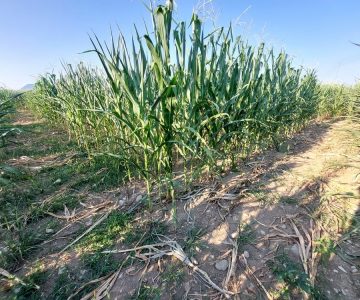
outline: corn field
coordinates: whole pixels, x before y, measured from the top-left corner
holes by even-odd
[[[7,124],[8,118],[9,120],[10,115],[15,113],[15,99],[21,95],[17,95],[12,91],[7,89],[1,88],[0,89],[0,147],[4,146],[6,142],[6,139],[13,133],[19,132],[19,129],[15,128],[14,127]]]
[[[283,52],[278,53],[262,44],[255,46],[250,45],[239,36],[235,36],[232,28],[222,28],[206,33],[199,17],[194,14],[190,22],[191,28],[184,22],[174,22],[171,2],[165,6],[158,6],[152,9],[152,29],[140,34],[136,28],[132,39],[128,42],[120,32],[116,38],[112,33],[110,43],[101,43],[95,34],[91,39],[92,49],[86,52],[96,53],[102,66],[100,70],[89,67],[82,63],[77,66],[64,65],[64,72],[59,77],[49,73],[38,81],[28,104],[51,122],[64,125],[90,157],[107,157],[125,173],[128,179],[140,176],[147,181],[149,193],[153,181],[166,188],[167,197],[173,199],[176,182],[180,176],[185,185],[204,172],[211,174],[236,165],[239,160],[255,152],[270,146],[277,146],[281,140],[304,127],[308,122],[318,115],[320,94],[325,95],[319,85],[314,71],[294,67],[287,54]],[[323,110],[329,110],[323,101]]]
[[[349,116],[356,114],[358,97],[357,93],[358,87],[356,86],[348,86],[336,84],[321,84],[321,92],[319,97],[318,108],[318,116],[322,118],[340,117]]]

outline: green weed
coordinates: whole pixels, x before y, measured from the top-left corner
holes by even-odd
[[[49,299],[53,299],[62,300],[68,299],[68,298],[76,289],[80,287],[80,283],[76,275],[72,273],[67,269],[69,268],[64,268],[57,278],[55,282],[55,284],[52,291],[49,296]],[[80,292],[79,296],[83,295]],[[80,297],[77,298],[80,299]]]
[[[185,274],[185,272],[183,266],[179,264],[175,263],[170,263],[167,267],[165,271],[161,274],[161,278],[163,282],[171,285],[176,284],[181,284],[182,280],[183,281]]]
[[[131,234],[133,227],[131,223],[131,216],[125,214],[118,211],[114,211],[109,215],[105,221],[104,221],[82,240],[78,243],[77,248],[80,251],[84,252],[95,251],[99,251],[106,248],[109,248],[119,241],[124,241],[129,234]]]
[[[161,296],[161,289],[157,287],[151,286],[147,284],[142,284],[139,289],[137,293],[131,297],[131,299],[138,300],[150,300],[148,299],[155,300],[159,300]]]
[[[156,221],[148,221],[150,222],[145,222],[142,224],[138,224],[136,227],[134,226],[133,230],[128,233],[125,238],[124,242],[130,244],[136,242],[140,242],[139,246],[140,245],[152,244],[158,242],[158,235],[164,235],[166,232],[167,227],[165,223],[164,222]]]
[[[25,259],[27,259],[32,252],[38,247],[38,245],[44,241],[48,238],[48,234],[46,234],[46,228],[58,228],[58,222],[53,220],[37,226],[36,230],[30,227],[23,227],[13,232],[9,231],[2,237],[6,249],[0,252],[0,265],[10,270],[14,269],[17,266]]]
[[[81,256],[81,259],[84,265],[89,272],[90,273],[88,276],[89,280],[95,279],[109,274],[112,272],[116,271],[119,267],[121,263],[119,261],[115,260],[111,254],[105,254],[97,252],[98,253],[86,253]]]
[[[315,251],[321,254],[321,260],[323,263],[327,263],[328,262],[331,255],[331,253],[335,253],[336,246],[334,241],[329,238],[325,237],[322,237],[322,238],[316,241],[315,242]]]
[[[187,231],[187,235],[186,239],[184,243],[184,250],[190,257],[194,256],[197,248],[201,248],[202,246],[201,237],[205,234],[205,230],[201,229],[203,228],[192,227]]]
[[[283,203],[289,204],[293,205],[298,204],[298,199],[297,199],[294,197],[285,196],[281,196],[279,199],[280,202]]]
[[[21,300],[36,300],[41,298],[41,291],[36,287],[45,283],[49,274],[48,273],[50,272],[39,269],[34,271],[28,276],[24,278],[24,282],[27,284],[26,286],[19,284],[15,286],[12,290],[14,298],[14,299]]]
[[[238,247],[240,251],[244,251],[243,247],[253,242],[255,238],[255,231],[252,229],[251,224],[241,223],[239,225],[239,234],[237,240]]]
[[[298,291],[302,291],[312,296],[316,299],[320,299],[320,292],[311,285],[308,275],[303,271],[301,264],[295,262],[290,259],[285,253],[281,253],[281,254],[275,257],[273,261],[268,261],[268,266],[276,277],[285,284],[285,285],[280,292],[281,292],[280,298],[291,299],[294,293],[298,293]]]

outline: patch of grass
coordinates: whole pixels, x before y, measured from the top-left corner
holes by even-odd
[[[82,255],[81,259],[84,264],[84,265],[90,272],[89,276],[91,281],[93,279],[99,278],[117,270],[120,266],[121,262],[115,260],[111,254],[106,254],[97,252],[99,253],[97,253],[92,254],[86,253]]]
[[[5,164],[4,165],[0,165],[0,183],[4,184],[5,185],[3,186],[12,184],[18,181],[27,179],[29,178],[29,174],[24,169],[20,167],[12,166]]]
[[[281,153],[289,153],[291,150],[291,144],[290,146],[289,142],[285,141],[284,142],[276,143],[275,146],[276,150]]]
[[[0,189],[0,223],[8,227],[13,224],[18,228],[28,223],[36,221],[45,216],[45,212],[49,211],[54,213],[63,210],[65,204],[68,209],[72,209],[76,207],[81,199],[78,195],[73,195],[69,192],[53,197],[52,194],[59,190],[63,184],[72,179],[77,172],[77,166],[75,161],[73,166],[62,166],[54,168],[47,168],[36,174],[27,174],[26,178],[22,177],[16,182],[12,181],[12,185],[8,185]],[[51,201],[46,201],[44,206],[38,204],[47,198],[52,198]]]
[[[328,171],[330,170],[334,172],[338,171],[342,169],[350,166],[349,162],[345,159],[347,158],[343,158],[342,160],[338,159],[336,159],[325,161],[324,165],[323,166],[321,174],[322,173],[330,172]]]
[[[59,211],[64,210],[65,205],[69,210],[77,207],[81,199],[77,196],[73,195],[62,195],[57,197],[56,197],[50,202],[44,205],[45,206],[41,209],[44,211],[55,213]]]
[[[335,253],[335,250],[336,246],[334,241],[327,237],[323,237],[316,241],[315,242],[316,252],[320,253],[321,255],[321,260],[323,263],[327,263],[329,260],[331,253]]]
[[[8,233],[3,239],[5,245],[5,249],[0,253],[0,265],[9,270],[13,270],[17,266],[25,259],[27,258],[36,247],[38,245],[47,239],[47,235],[45,233],[45,229],[47,225],[46,224],[34,230],[31,228],[24,228],[14,233]]]
[[[26,185],[21,188],[5,187],[0,191],[0,222],[3,226],[7,224],[12,222],[16,222],[26,211],[30,206],[35,199],[38,192],[33,190],[32,188],[27,188]]]
[[[249,194],[263,205],[270,205],[275,203],[279,200],[277,196],[265,190],[261,189],[255,189],[248,191],[248,195]]]
[[[64,184],[70,184],[67,188],[81,187],[84,185],[91,185],[91,189],[101,190],[114,184],[118,184],[122,177],[118,169],[111,168],[107,169],[101,163],[100,159],[89,160],[81,156],[81,153],[62,165],[44,167],[35,173],[21,167],[16,167],[5,165],[0,165],[0,224],[4,225],[8,228],[12,226],[19,228],[23,223],[36,221],[40,218],[44,216],[44,211],[55,212],[64,209],[64,204],[70,209],[76,208],[78,201],[75,196],[68,195],[56,197],[44,207],[39,207],[37,201],[50,196],[64,186]],[[19,142],[19,146],[4,148],[0,155],[2,159],[19,158],[24,155],[34,158],[56,153],[61,154],[66,153],[73,150],[74,143],[66,142],[62,133],[54,135],[49,131],[53,129],[43,124],[24,125],[22,130],[28,134],[27,140]],[[74,181],[74,174],[77,175]]]
[[[129,244],[140,241],[140,245],[152,244],[158,242],[158,235],[163,235],[166,233],[167,227],[165,223],[164,222],[156,221],[148,221],[150,222],[146,222],[130,231],[126,236],[124,241]]]
[[[173,264],[169,264],[166,269],[161,275],[161,278],[164,283],[171,284],[179,284],[183,281],[185,274],[184,267],[180,264],[177,263]]]
[[[105,158],[95,157],[83,164],[78,167],[77,172],[81,174],[91,174],[91,176],[88,176],[76,184],[76,187],[78,187],[86,185],[90,187],[91,191],[98,192],[102,191],[106,189],[120,184],[124,182],[124,171],[122,167],[111,160]]]
[[[125,262],[119,261],[113,258],[113,255],[101,253],[101,250],[110,248],[116,243],[120,241],[127,243],[139,242],[141,239],[141,244],[150,244],[157,241],[157,234],[163,234],[166,229],[165,223],[154,221],[145,223],[135,229],[131,223],[132,219],[131,216],[115,211],[97,228],[86,237],[83,241],[78,244],[77,249],[83,252],[81,256],[81,260],[88,271],[86,276],[87,280],[92,280],[109,274],[117,270]],[[139,295],[137,299],[154,299],[152,298],[146,298],[156,294],[156,289],[153,289],[147,286],[143,286],[139,291]],[[90,251],[96,253],[87,253]]]
[[[26,286],[19,284],[16,285],[12,290],[13,298],[18,300],[39,299],[41,298],[41,290],[36,287],[40,286],[46,282],[48,275],[48,271],[44,270],[40,268],[36,268],[36,270],[32,271],[30,275],[24,278],[23,281],[27,284]]]
[[[77,249],[82,252],[95,251],[99,251],[106,248],[109,248],[115,244],[116,242],[125,240],[128,235],[130,234],[133,229],[131,222],[131,216],[118,211],[113,211],[103,222],[90,233],[81,241],[77,244]]]
[[[54,233],[60,229],[61,227],[61,222],[57,219],[53,218],[49,218],[49,219],[48,223],[47,221],[44,227],[45,234],[50,235]],[[46,229],[50,229],[53,230],[53,233],[51,232],[46,233]]]
[[[15,147],[5,147],[0,155],[0,160],[5,161],[12,158],[19,158],[22,156],[26,156],[34,158],[37,158],[54,154],[61,153],[65,153],[69,151],[77,148],[77,145],[72,141],[63,138],[58,135],[52,135],[48,133],[49,129],[43,124],[33,124],[35,125],[17,126],[21,131],[19,138],[17,138],[21,140],[19,142],[21,146]],[[22,141],[22,135],[26,135],[32,138],[30,143],[25,142],[27,141]]]
[[[296,198],[288,196],[282,196],[279,198],[279,202],[289,204],[294,205],[298,203],[298,200]]]
[[[68,299],[69,296],[80,286],[77,277],[73,274],[72,274],[66,267],[58,277],[56,281],[52,291],[48,298],[49,299]]]
[[[44,219],[40,222],[26,226],[24,225],[18,228],[11,227],[9,230],[3,231],[0,237],[3,247],[0,251],[0,266],[7,268],[8,270],[12,270],[18,266],[23,260],[28,258],[31,253],[37,248],[39,244],[48,239],[51,234],[46,232],[47,229],[52,229],[54,233],[58,228],[59,230],[60,222],[56,219],[48,218]]]
[[[240,251],[241,251],[245,250],[243,248],[244,246],[249,244],[254,241],[255,237],[255,231],[252,229],[251,224],[244,223],[240,223],[239,226],[239,234],[237,240],[238,247]]]
[[[335,233],[341,233],[343,234],[350,230],[354,221],[356,217],[352,214],[351,199],[357,199],[357,197],[354,193],[350,192],[339,193],[335,192],[336,193],[331,192],[326,194],[322,196],[321,201],[321,205],[314,211],[313,215],[320,219],[321,218],[322,225],[328,229]],[[332,214],[324,214],[324,206],[329,206],[331,210]]]
[[[196,249],[202,247],[201,237],[205,234],[205,230],[204,230],[201,228],[193,227],[188,230],[187,235],[184,246],[184,250],[190,257],[194,256]]]
[[[131,297],[132,300],[155,300],[159,300],[161,297],[161,289],[158,287],[151,286],[143,283],[140,287],[136,294]]]
[[[49,195],[59,189],[59,184],[56,184],[57,179],[62,184],[74,176],[75,170],[71,167],[60,167],[43,173],[28,175],[25,180],[23,178],[15,183],[15,182],[11,185],[5,187],[0,190],[0,221],[1,223],[14,221],[22,216],[29,221],[34,220],[43,215],[38,213],[41,210],[39,206],[35,201],[42,197]],[[61,203],[65,202],[71,205],[70,196],[65,196],[68,197],[63,199],[55,198],[49,205],[48,210],[60,208],[63,209],[63,205]]]
[[[51,167],[44,169],[43,169],[41,173],[45,173],[46,175],[50,177],[48,182],[51,181],[51,185],[54,186],[58,186],[68,181],[73,178],[74,175],[77,174],[77,170],[78,166],[81,162],[72,161],[71,164],[59,166],[60,167]]]

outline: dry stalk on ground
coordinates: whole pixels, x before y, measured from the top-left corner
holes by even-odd
[[[111,201],[107,201],[93,206],[87,206],[84,204],[80,203],[82,206],[86,208],[86,210],[84,210],[76,214],[73,212],[71,213],[65,206],[64,211],[64,215],[59,215],[49,212],[46,213],[51,216],[56,218],[61,219],[68,221],[73,221],[71,222],[79,221],[86,218],[91,216],[95,213],[109,206],[115,204]]]
[[[141,246],[128,249],[120,250],[114,250],[102,251],[102,253],[124,253],[136,251],[136,257],[144,260],[157,259],[166,256],[172,256],[176,258],[193,270],[205,283],[211,287],[219,292],[228,299],[236,294],[220,287],[215,283],[211,279],[207,273],[194,265],[177,242],[164,237],[165,241],[159,243],[148,245]],[[142,251],[147,250],[147,253]]]
[[[18,277],[10,273],[4,269],[0,268],[0,275],[1,275],[7,278],[8,280],[17,282],[24,286],[28,286],[30,285],[26,283]],[[41,288],[38,285],[34,284],[31,285],[37,289]]]
[[[256,285],[263,291],[265,295],[268,300],[273,300],[273,298],[270,293],[269,293],[265,287],[261,282],[255,275],[254,273],[250,268],[244,255],[242,255],[242,259],[243,258],[246,275],[255,281]]]
[[[228,270],[226,278],[223,285],[225,289],[228,289],[228,287],[230,280],[233,276],[235,276],[236,269],[236,265],[238,252],[238,243],[235,241],[231,240],[233,247],[231,253],[231,260],[230,267]]]
[[[110,209],[104,214],[92,225],[83,233],[74,240],[59,252],[59,254],[62,253],[77,242],[90,232],[97,226],[101,223],[109,216],[111,212],[117,208],[117,206],[115,206]]]

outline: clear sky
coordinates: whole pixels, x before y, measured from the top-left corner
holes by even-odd
[[[78,54],[91,48],[88,34],[94,32],[103,40],[108,40],[110,25],[114,28],[118,25],[126,36],[130,36],[134,23],[142,25],[144,19],[150,26],[151,22],[149,14],[141,0],[0,0],[0,84],[14,89],[19,88],[28,83],[33,83],[40,74],[59,70],[61,60],[72,63],[83,60],[96,65],[96,59],[90,54]],[[296,64],[317,69],[319,79],[326,82],[353,83],[360,78],[360,48],[353,45],[351,41],[360,43],[360,0],[214,0],[206,8],[217,26],[228,25],[231,21],[236,24],[236,32],[243,35],[252,43],[265,42],[274,45],[276,49],[284,49],[293,57]],[[190,20],[192,12],[200,3],[209,0],[177,0],[176,19]],[[209,19],[206,24],[212,24]],[[148,4],[148,0],[142,0]]]

